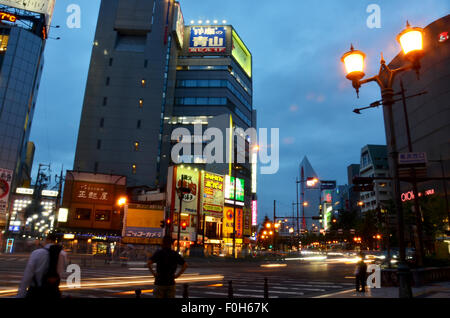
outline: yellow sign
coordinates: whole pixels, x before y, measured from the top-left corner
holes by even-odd
[[[251,79],[252,76],[252,56],[251,54],[243,42],[239,37],[235,31],[233,29],[232,34],[233,46],[232,51],[232,55],[238,63]]]
[[[231,238],[233,237],[233,233],[234,227],[236,230],[236,238],[242,238],[243,224],[243,210],[239,208],[236,208],[236,214],[235,225],[234,222],[234,211],[233,207],[225,207],[224,209],[223,222],[223,237],[226,238],[226,237]]]
[[[164,210],[159,210],[141,209],[127,208],[126,226],[129,227],[160,228],[160,223],[164,218]]]

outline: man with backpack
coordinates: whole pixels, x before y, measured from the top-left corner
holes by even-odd
[[[59,289],[60,279],[65,267],[66,259],[66,254],[61,245],[56,244],[57,236],[50,232],[47,237],[45,246],[34,251],[31,254],[25,269],[24,276],[20,284],[18,294],[18,298],[61,298],[61,294]]]

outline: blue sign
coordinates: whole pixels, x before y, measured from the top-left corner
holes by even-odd
[[[197,26],[195,27],[191,27],[189,50],[190,53],[226,53],[226,27],[206,26]]]
[[[20,228],[20,226],[9,226],[9,231],[15,232],[19,232]]]

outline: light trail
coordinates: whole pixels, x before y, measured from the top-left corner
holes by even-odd
[[[154,284],[154,278],[149,278],[152,276],[135,276],[131,278],[138,278],[140,279],[130,280],[130,276],[126,277],[93,278],[88,278],[84,280],[89,282],[82,282],[79,287],[72,288],[66,285],[59,286],[61,291],[65,290],[67,291],[97,288],[105,288],[125,286],[141,285]],[[190,283],[209,281],[222,281],[225,276],[219,275],[202,275],[202,276],[194,274],[192,277],[181,277],[176,279],[176,282],[181,283]],[[0,296],[6,297],[7,296],[12,296],[18,293],[18,289],[0,290]],[[146,277],[150,277],[147,279],[141,279]],[[110,280],[111,282],[107,281]]]

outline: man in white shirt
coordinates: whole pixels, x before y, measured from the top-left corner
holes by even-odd
[[[57,236],[51,232],[46,239],[44,248],[40,248],[32,252],[29,259],[24,272],[24,276],[20,284],[17,296],[19,298],[25,298],[27,295],[27,289],[30,287],[37,287],[42,286],[42,282],[45,274],[48,272],[50,260],[50,247],[56,244]],[[61,278],[65,268],[67,255],[65,251],[61,250],[59,254],[56,268],[59,276]]]

